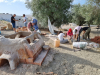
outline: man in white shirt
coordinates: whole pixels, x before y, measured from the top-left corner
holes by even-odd
[[[23,23],[24,21],[24,26],[27,27],[27,17],[26,19],[25,14],[23,14],[23,21],[24,19]]]
[[[63,44],[68,42],[68,40],[63,38],[64,37],[65,37],[64,33],[61,31],[60,30],[58,37],[60,41],[60,43],[62,43]]]

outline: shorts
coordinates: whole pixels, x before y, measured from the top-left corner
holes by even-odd
[[[27,27],[27,23],[24,23],[24,26]]]
[[[15,23],[12,23],[13,28],[16,28]]]

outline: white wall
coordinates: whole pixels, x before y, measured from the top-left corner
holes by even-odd
[[[10,22],[11,22],[11,20],[12,14],[6,14],[0,13],[0,20],[4,20]],[[23,27],[24,25],[23,21],[23,17],[19,16],[16,15],[15,19],[18,20],[20,21],[17,21],[16,22],[16,26],[20,26]],[[33,20],[31,19],[35,18],[30,15],[25,16],[27,17],[27,25],[28,23],[29,22]],[[39,22],[38,25],[39,27]],[[19,20],[19,19],[20,19],[21,20]]]
[[[23,21],[21,20],[17,21],[16,22],[16,26],[21,27],[25,26],[24,25]]]
[[[11,20],[12,14],[6,14],[0,13],[0,20],[4,20],[10,22],[11,22]],[[18,20],[20,19],[20,21],[16,21],[16,26],[24,26],[24,24],[22,20],[21,21],[22,17],[20,16],[18,16],[16,15],[15,19]]]
[[[4,20],[10,22],[11,22],[11,16],[13,15],[9,14],[0,14],[0,20]]]

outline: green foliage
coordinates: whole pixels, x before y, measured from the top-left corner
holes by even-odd
[[[94,18],[93,24],[95,24],[100,25],[100,0],[88,0],[88,6],[89,4],[92,5],[92,9],[94,10],[90,11],[94,13],[91,15],[95,17]]]
[[[97,24],[95,25],[100,24],[100,11],[99,13],[100,8],[100,4],[99,0],[89,0],[86,2],[88,3],[83,5],[77,4],[79,5],[74,5],[72,9],[73,16],[72,21],[77,24],[80,25],[84,24],[86,22],[90,27],[90,24]],[[99,2],[99,3],[98,4],[98,2]]]
[[[85,18],[85,22],[86,21],[88,25],[93,24],[100,24],[99,20],[100,22],[100,11],[99,13],[100,8],[100,2],[98,1],[100,1],[100,0],[92,0],[88,0],[86,5],[83,5],[81,9],[80,8],[81,12],[81,15]],[[98,3],[98,2],[99,2],[99,3]]]
[[[75,5],[74,5],[71,11],[72,11],[72,22],[76,23],[78,25],[83,25],[85,22],[85,18],[81,15],[81,11],[79,10],[83,7],[79,4]]]
[[[80,10],[80,15],[81,13],[82,17],[84,17],[86,22],[88,25],[93,24],[94,17],[93,14],[93,6],[91,5],[83,5]]]
[[[72,10],[71,10],[73,14],[72,17],[72,22],[73,22],[79,25],[81,24],[81,25],[85,23],[86,22],[90,27],[90,24],[93,24],[100,25],[100,10],[99,12],[100,8],[100,0],[87,0],[86,4],[82,5],[78,4],[73,6]]]
[[[69,10],[71,6],[71,4],[73,0],[30,0],[32,1],[27,0],[26,2],[27,8],[31,9],[33,12],[33,16],[37,18],[40,23],[41,21],[41,24],[45,26],[46,24],[47,26],[48,16],[52,24],[58,27],[63,23],[67,23],[69,21],[67,20],[71,18],[71,16]]]

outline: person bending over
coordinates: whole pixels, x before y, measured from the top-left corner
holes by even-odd
[[[62,38],[66,36],[64,34],[61,30],[58,35],[58,37],[60,41],[60,43],[62,43],[63,44],[69,42],[67,41],[69,40]]]
[[[78,39],[80,28],[81,30],[81,26],[77,26],[73,31],[73,37],[74,35],[73,39],[76,41],[80,41]]]
[[[88,38],[89,39],[90,39],[90,35],[91,29],[90,27],[83,27],[83,39],[87,40],[87,36]]]
[[[70,28],[67,33],[67,36],[70,41],[73,37],[73,33],[71,28]]]
[[[33,21],[28,23],[27,27],[28,31],[32,33],[33,31],[36,32],[36,31],[40,33],[41,33],[39,29],[38,30],[37,21],[36,19],[33,19]]]
[[[28,32],[31,32],[31,34],[34,30],[34,26],[33,28],[32,22],[30,22],[27,24],[27,28]]]

